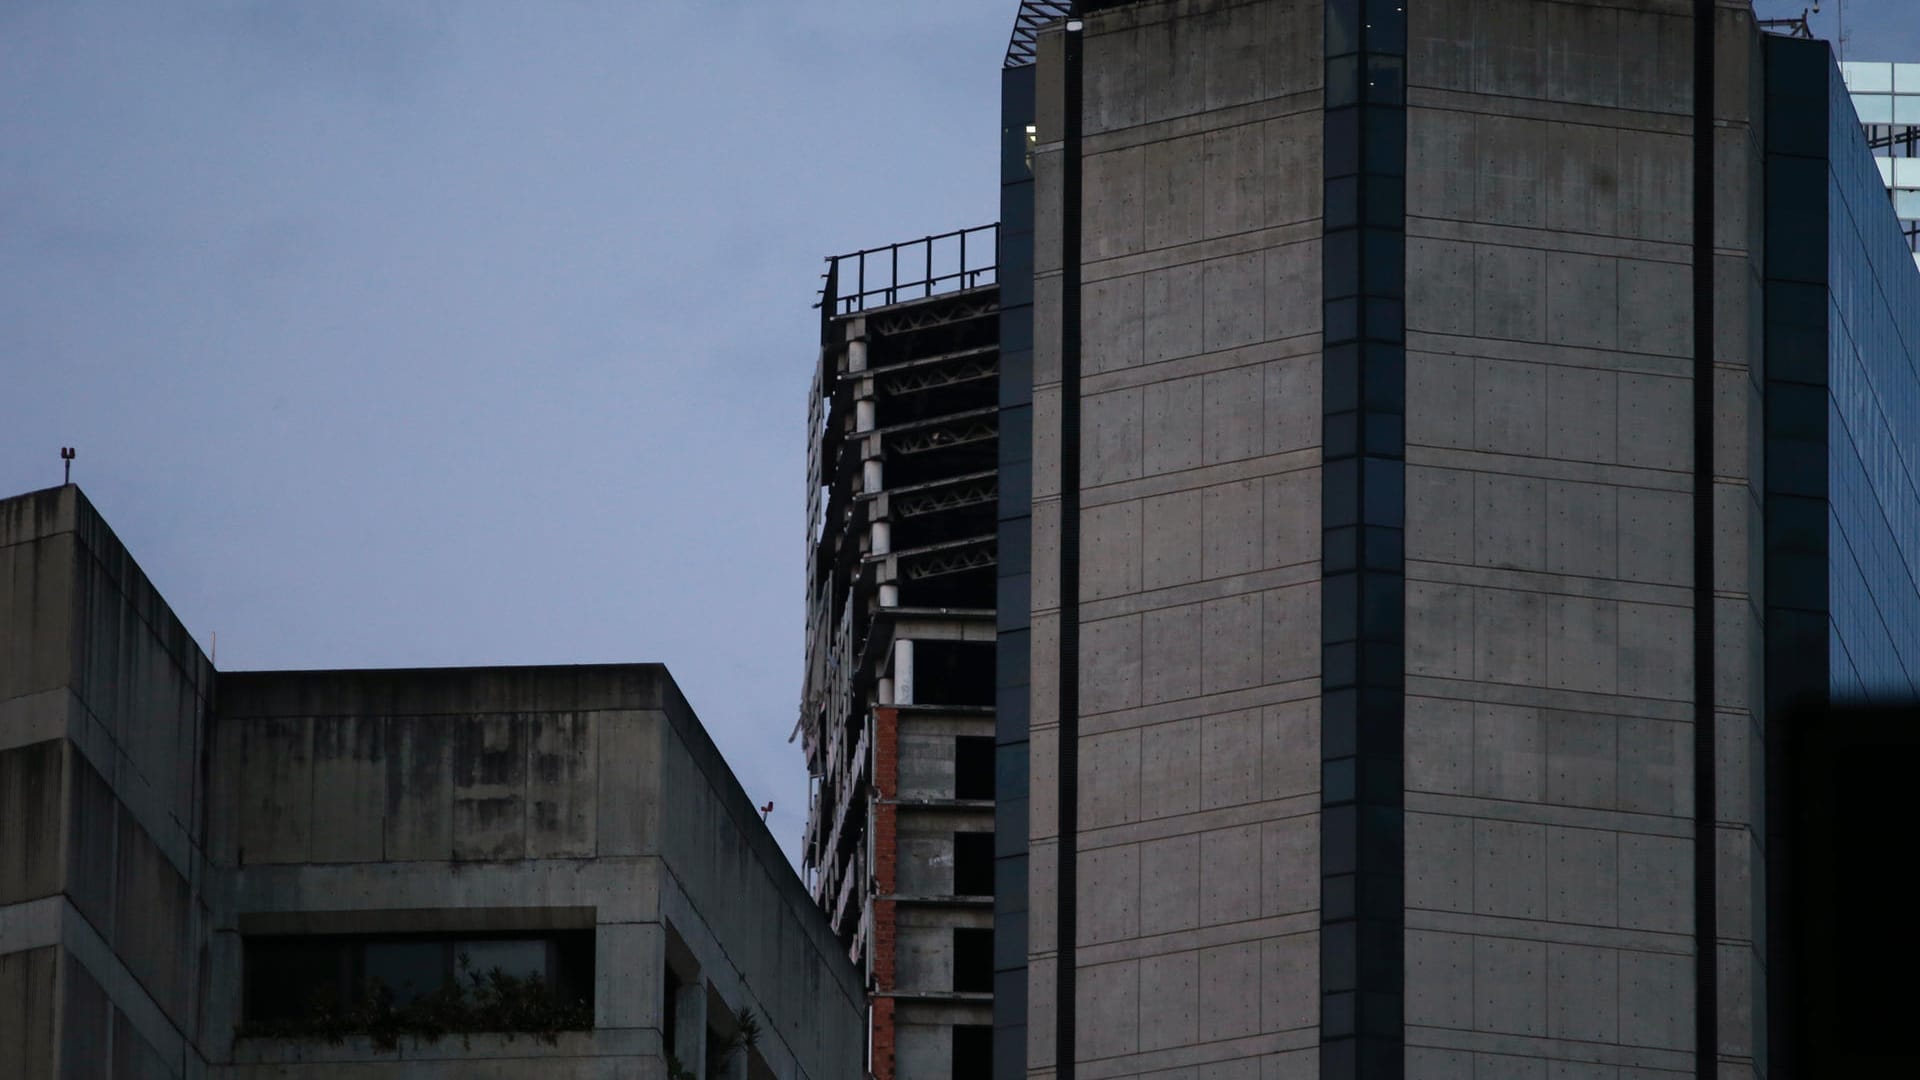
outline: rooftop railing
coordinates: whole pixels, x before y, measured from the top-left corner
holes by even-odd
[[[876,308],[994,284],[997,255],[997,223],[829,257],[820,304],[824,317],[831,318]]]

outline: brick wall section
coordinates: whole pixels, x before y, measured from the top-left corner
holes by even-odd
[[[898,713],[894,708],[875,709],[874,784],[880,800],[874,809],[874,864],[875,892],[882,897],[895,892],[898,854],[896,834],[896,807],[892,801],[898,797]],[[875,995],[883,995],[895,988],[895,902],[874,900],[871,950]],[[871,1031],[872,1045],[872,1070],[876,1080],[895,1080],[894,1000],[890,997],[875,996]]]

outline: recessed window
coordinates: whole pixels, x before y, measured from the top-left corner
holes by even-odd
[[[963,928],[953,929],[953,989],[957,992],[991,992],[993,973],[993,931],[989,928]]]
[[[959,832],[954,834],[955,855],[954,864],[954,894],[962,896],[988,896],[994,893],[993,836],[992,832]]]
[[[955,738],[955,797],[964,800],[991,800],[995,798],[995,742],[993,736],[960,736]]]
[[[422,1030],[460,1031],[568,1030],[592,1027],[593,932],[579,930],[530,934],[439,934],[262,936],[244,940],[243,1035],[290,1037],[355,1030],[407,1033],[413,1013],[434,1017]]]
[[[991,1074],[992,1028],[988,1025],[956,1025],[952,1030],[951,1076],[956,1080],[986,1080]]]

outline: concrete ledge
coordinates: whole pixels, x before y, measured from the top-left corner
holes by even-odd
[[[9,954],[59,944],[62,913],[67,904],[65,895],[55,895],[20,902],[0,907],[0,954]]]
[[[284,935],[449,932],[486,932],[591,929],[596,925],[596,909],[589,906],[566,907],[509,907],[487,908],[465,907],[240,913],[237,919],[238,931],[244,935]]]
[[[1499,799],[1409,791],[1405,793],[1405,806],[1408,813],[1422,813],[1484,820],[1547,825],[1674,838],[1692,838],[1694,829],[1692,818],[1623,811],[1523,802]]]
[[[598,665],[224,672],[220,680],[220,718],[237,721],[272,718],[471,715],[475,714],[658,710],[669,697],[679,697],[663,664],[612,664]]]
[[[522,908],[529,897],[545,899],[564,910],[582,908],[582,901],[593,900],[598,923],[655,921],[658,917],[657,894],[652,885],[660,876],[658,859],[652,856],[604,856],[588,859],[535,859],[489,863],[399,862],[317,865],[251,866],[227,873],[231,891],[215,909],[250,912],[244,917],[257,919],[285,912],[290,917],[357,918],[362,911],[399,912],[411,909],[430,912],[472,905],[493,910]]]
[[[1423,909],[1410,906],[1406,910],[1406,929],[1425,930],[1479,937],[1496,937],[1525,941],[1575,945],[1671,955],[1693,955],[1693,938],[1689,935],[1571,923],[1516,919],[1495,916]]]
[[[1147,841],[1289,820],[1318,814],[1321,808],[1318,790],[1285,798],[1224,807],[1100,828],[1082,828],[1078,850],[1085,853]]]
[[[1690,702],[1637,697],[1472,680],[1410,675],[1406,679],[1406,696],[1456,701],[1473,701],[1594,713],[1690,724],[1694,715]]]
[[[1657,112],[1614,106],[1589,105],[1558,101],[1436,88],[1409,84],[1406,95],[1408,109],[1436,109],[1486,115],[1534,118],[1558,123],[1613,127],[1627,130],[1648,131],[1690,136],[1692,131],[1691,102],[1674,112]]]
[[[435,1040],[403,1036],[394,1050],[377,1049],[369,1036],[351,1036],[337,1044],[321,1039],[286,1039],[252,1038],[235,1040],[232,1059],[235,1064],[329,1064],[440,1061],[470,1062],[504,1060],[627,1057],[659,1057],[663,1054],[661,1033],[653,1027],[560,1032],[553,1046],[528,1033],[452,1033]]]
[[[1558,1061],[1583,1062],[1672,1071],[1676,1079],[1695,1076],[1694,1054],[1690,1051],[1669,1050],[1594,1042],[1554,1039],[1409,1025],[1404,1028],[1406,1045],[1410,1048],[1420,1047],[1466,1050],[1528,1058],[1541,1058]]]
[[[78,704],[70,687],[60,687],[22,695],[0,702],[0,752],[67,736]]]
[[[176,1027],[142,985],[90,923],[63,894],[59,899],[60,942],[67,954],[67,962],[81,964],[104,992],[111,1003],[161,1057],[171,1063],[183,1063],[199,1057],[187,1035]]]

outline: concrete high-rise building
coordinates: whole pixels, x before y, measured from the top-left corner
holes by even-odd
[[[1920,672],[1920,274],[1827,45],[1763,34],[1746,0],[1144,0],[1023,4],[1003,81],[997,869],[994,1076],[1624,1079],[1876,1075],[1810,1022],[1794,876],[1811,864],[1788,776],[1795,710],[1914,696]]]
[[[0,1078],[523,1077],[838,1080],[859,1075],[864,1055],[864,986],[665,668],[655,665],[346,671],[217,672],[77,486],[0,500]]]
[[[808,883],[871,992],[870,1071],[878,1080],[983,1077],[989,1068],[992,1017],[995,769],[994,674],[999,436],[999,293],[995,275],[995,228],[987,226],[831,258],[821,297],[821,352],[810,398],[806,669],[798,727],[814,786],[803,847]]]

